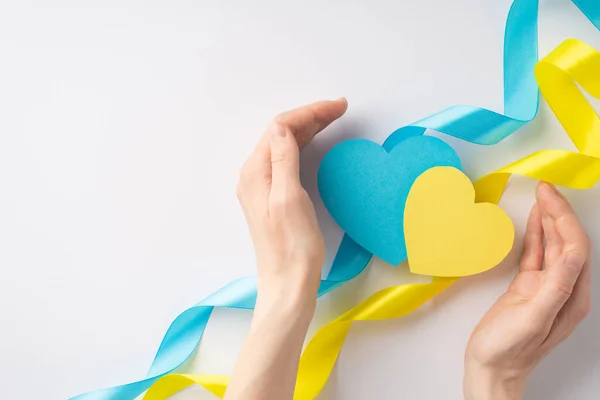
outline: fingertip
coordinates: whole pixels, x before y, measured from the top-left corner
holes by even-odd
[[[302,148],[313,139],[313,137],[343,115],[347,111],[348,103],[345,97],[335,100],[327,100],[314,103],[285,112],[277,116],[275,120],[287,126],[290,131],[297,141],[299,148]]]
[[[267,132],[268,130],[271,141],[271,142],[276,141],[287,136],[288,127],[284,124],[278,121],[272,121],[274,122],[270,123],[267,129]]]
[[[526,233],[543,234],[542,223],[542,213],[539,205],[537,202],[532,206],[527,222],[526,229]]]
[[[536,197],[542,213],[546,215],[555,216],[570,209],[570,207],[564,196],[558,191],[554,185],[546,182],[539,182],[536,192]]]
[[[348,101],[346,97],[341,97],[338,99],[334,101],[341,103],[343,106],[342,110],[342,114],[346,112],[348,108]]]
[[[530,212],[529,221],[536,222],[541,221],[541,213],[540,206],[536,201],[532,207]]]
[[[327,125],[344,115],[348,108],[348,102],[345,97],[341,97],[335,100],[323,102],[321,103],[323,107],[322,110],[324,111],[321,117],[323,125]],[[319,105],[319,102],[314,104]]]
[[[546,182],[542,181],[541,180],[538,184],[536,191],[536,196],[538,200],[543,200],[556,195],[556,193],[554,190],[552,185]]]

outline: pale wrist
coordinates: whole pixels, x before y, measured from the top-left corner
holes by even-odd
[[[466,400],[522,400],[525,383],[525,377],[516,375],[504,374],[499,371],[479,365],[467,364],[465,370],[464,382],[463,383],[464,396]]]
[[[280,321],[287,321],[295,324],[300,323],[309,324],[315,312],[316,306],[316,299],[302,298],[293,299],[283,296],[282,297],[276,296],[264,298],[259,294],[257,300],[254,315],[256,320],[271,319],[276,319]]]
[[[316,306],[316,300],[320,282],[321,263],[315,264],[304,262],[296,262],[282,268],[278,265],[273,265],[274,261],[271,260],[267,261],[259,262],[257,306],[271,309],[275,306],[282,311],[288,311],[296,313],[301,311],[314,313],[314,309]]]
[[[256,320],[260,321],[266,319],[275,319],[295,325],[302,324],[308,326],[315,312],[316,304],[317,291],[299,280],[291,284],[274,281],[267,282],[259,282],[258,293],[254,315]]]

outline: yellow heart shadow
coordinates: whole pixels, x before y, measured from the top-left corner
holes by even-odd
[[[405,208],[404,227],[409,266],[412,273],[442,277],[456,277],[472,275],[486,271],[498,265],[509,254],[514,242],[514,227],[510,218],[499,206],[489,203],[475,203],[475,191],[473,185],[467,176],[457,169],[450,167],[436,167],[426,171],[416,179],[409,193]]]

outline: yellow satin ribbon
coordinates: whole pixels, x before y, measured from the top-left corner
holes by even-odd
[[[594,97],[600,98],[600,53],[585,43],[572,39],[564,42],[536,65],[535,74],[542,94],[579,151],[551,150],[539,151],[483,177],[474,184],[476,191],[476,201],[498,203],[511,175],[516,174],[576,189],[587,189],[593,187],[600,178],[600,119],[579,89],[577,83]],[[301,356],[294,400],[313,400],[324,386],[334,366],[353,321],[381,320],[401,317],[413,311],[458,280],[453,278],[434,278],[430,284],[413,284],[390,287],[379,291],[338,318],[321,328],[310,341]],[[220,398],[224,395],[230,377],[207,375],[190,375],[172,374],[159,379],[146,393],[143,400],[161,400],[193,384],[199,384]]]
[[[600,119],[590,104],[579,89],[577,83],[593,97],[600,98],[600,53],[586,43],[573,39],[565,41],[536,65],[535,74],[541,93],[580,153],[563,150],[545,150],[534,153],[481,178],[474,184],[476,191],[476,201],[498,204],[508,180],[512,174],[521,175],[575,189],[588,189],[594,186],[600,177]]]

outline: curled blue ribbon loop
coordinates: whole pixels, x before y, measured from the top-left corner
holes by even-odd
[[[538,45],[537,40],[538,0],[515,0],[507,17],[504,48],[504,115],[486,109],[470,106],[455,106],[394,131],[382,145],[388,152],[406,138],[424,134],[428,128],[480,145],[492,145],[501,141],[532,120],[538,113],[539,92],[534,75],[534,67],[537,62]],[[171,325],[166,333],[145,379],[135,382],[74,396],[71,400],[132,400],[149,388],[156,380],[168,374],[188,360],[199,344],[214,307],[253,309],[256,301],[256,278],[250,277],[234,281],[180,314]],[[326,280],[321,281],[319,296],[326,294],[360,274],[370,261],[372,255],[345,234]],[[600,0],[572,0],[596,27],[600,30]]]

